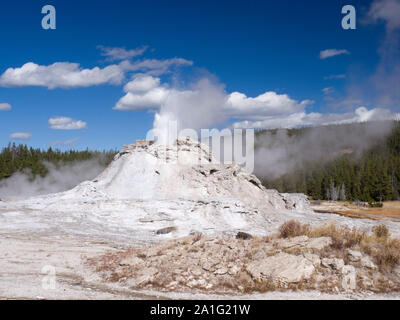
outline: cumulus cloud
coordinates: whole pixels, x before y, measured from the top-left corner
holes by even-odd
[[[140,75],[125,85],[124,90],[126,93],[117,103],[113,108],[117,110],[132,110],[134,111],[147,109],[155,111],[167,105],[168,113],[180,114],[176,118],[182,117],[183,113],[188,112],[189,117],[193,117],[198,111],[202,113],[199,117],[205,117],[205,114],[211,113],[214,117],[226,120],[227,116],[238,119],[256,119],[263,117],[275,115],[290,114],[302,111],[307,105],[313,102],[309,100],[305,100],[300,102],[292,99],[287,94],[278,94],[272,91],[266,92],[256,97],[248,97],[244,94],[239,92],[234,92],[230,94],[226,94],[222,85],[205,78],[191,85],[186,89],[179,89],[171,88],[166,84],[161,84],[160,79],[149,75]],[[206,96],[211,96],[216,99],[216,103],[209,100]],[[221,116],[216,117],[217,113]],[[174,103],[177,107],[173,107]]]
[[[132,81],[128,82],[124,87],[124,91],[127,92],[144,92],[149,91],[157,87],[159,87],[160,83],[160,78],[147,75],[138,75],[134,77]]]
[[[268,116],[281,115],[283,114],[288,115],[304,110],[305,106],[313,102],[309,100],[305,100],[301,102],[292,99],[286,94],[278,94],[272,91],[270,91],[253,98],[249,97],[242,93],[236,92],[229,94],[224,108],[229,115],[234,118],[241,119],[245,118],[248,119],[254,119]]]
[[[348,50],[344,49],[328,49],[320,51],[319,58],[321,59],[325,59],[336,56],[344,54],[350,54],[350,52]]]
[[[188,60],[181,58],[172,58],[170,59],[161,60],[157,59],[146,59],[140,60],[133,62],[126,60],[121,62],[120,66],[124,71],[145,72],[151,75],[158,76],[169,72],[170,68],[174,67],[185,66],[193,66],[193,61]]]
[[[48,120],[49,126],[50,124],[51,129],[60,130],[77,130],[86,128],[87,124],[86,122],[79,120],[75,120],[71,118],[67,117],[54,117],[56,118],[51,118]]]
[[[0,77],[0,86],[8,87],[29,86],[42,86],[50,89],[59,88],[68,88],[85,87],[103,84],[120,84],[124,77],[124,73],[120,67],[116,65],[111,65],[104,68],[95,67],[91,69],[82,69],[78,63],[63,62],[59,62],[46,66],[39,65],[32,62],[28,62],[19,68],[8,68]]]
[[[11,139],[16,139],[25,140],[31,138],[32,134],[29,132],[14,132],[16,133],[12,133],[10,136]]]
[[[8,103],[0,103],[0,111],[7,111],[11,110],[11,105]]]
[[[172,120],[177,122],[180,129],[186,128],[199,129],[222,123],[229,118],[240,120],[233,123],[233,128],[292,128],[302,126],[309,126],[358,122],[364,122],[374,120],[387,120],[400,118],[399,114],[391,112],[388,108],[374,108],[368,109],[360,105],[359,99],[345,102],[354,106],[359,105],[355,111],[340,113],[329,113],[307,112],[306,107],[314,102],[310,100],[300,101],[293,99],[288,95],[269,91],[255,97],[249,97],[240,92],[226,93],[224,86],[206,77],[184,89],[172,88],[166,84],[162,84],[160,78],[147,75],[140,75],[125,85],[124,89],[126,93],[113,108],[119,110],[149,110],[157,112],[155,116],[155,128],[165,127],[167,122]],[[325,94],[333,93],[334,87],[323,88]]]
[[[106,61],[113,61],[130,59],[134,57],[141,56],[148,48],[148,46],[142,46],[135,49],[127,50],[126,48],[122,47],[107,47],[100,45],[98,47],[101,51],[101,55],[106,57]]]
[[[141,75],[136,77],[131,81],[124,86],[124,90],[126,93],[117,103],[113,108],[117,110],[131,111],[135,111],[147,109],[154,110],[159,109],[160,107],[165,101],[167,97],[170,92],[166,85],[161,86],[159,78],[146,75]]]

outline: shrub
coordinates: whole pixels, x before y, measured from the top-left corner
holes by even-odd
[[[364,232],[359,231],[355,229],[350,229],[345,227],[339,228],[335,224],[331,223],[331,224],[326,225],[315,228],[310,231],[309,234],[310,237],[331,237],[332,241],[332,248],[339,249],[350,248],[361,243],[361,242],[366,236]]]
[[[377,238],[385,238],[385,239],[389,237],[390,233],[388,229],[385,224],[379,224],[381,225],[374,226],[372,229],[372,231]]]
[[[372,248],[371,252],[372,258],[373,256],[375,262],[378,266],[381,271],[391,271],[400,261],[400,239],[387,238],[383,243],[378,243]]]
[[[289,220],[282,224],[279,229],[280,235],[280,237],[285,238],[295,237],[298,236],[305,235],[309,232],[310,228],[309,225],[305,225],[295,220]]]
[[[372,208],[381,208],[383,207],[383,203],[381,202],[369,202],[369,206]]]
[[[400,257],[397,249],[384,247],[379,250],[377,250],[373,253],[373,257],[375,262],[381,271],[392,271],[392,270],[399,262]]]

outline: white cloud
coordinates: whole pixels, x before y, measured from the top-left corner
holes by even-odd
[[[281,114],[292,114],[303,110],[305,106],[312,103],[312,101],[306,100],[301,102],[291,99],[287,94],[280,94],[270,91],[262,94],[254,98],[248,97],[244,93],[234,92],[228,95],[225,107],[224,107],[231,117],[242,119],[252,119]]]
[[[189,104],[196,104],[192,98],[201,99],[201,94],[207,95],[211,93],[216,96],[215,92],[222,91],[210,82],[203,81],[190,90],[179,90],[170,88],[165,84],[160,84],[160,79],[149,75],[140,75],[125,85],[124,90],[126,93],[117,103],[113,108],[117,110],[134,111],[147,109],[154,110],[158,110],[171,96],[171,101],[178,105],[186,104],[186,109],[190,109]],[[308,100],[300,102],[292,99],[286,94],[278,94],[274,92],[266,92],[254,98],[248,97],[244,93],[234,92],[228,95],[223,92],[224,100],[220,102],[218,106],[214,106],[214,112],[216,112],[215,108],[226,115],[238,119],[254,119],[267,116],[279,114],[290,114],[304,110],[305,106],[313,102]]]
[[[127,83],[124,87],[124,91],[127,92],[145,92],[160,86],[160,78],[154,77],[147,75],[137,75],[139,76],[135,76],[133,80]]]
[[[32,134],[29,132],[15,132],[17,133],[12,133],[10,136],[11,139],[21,139],[25,140],[31,138]]]
[[[319,58],[321,59],[325,59],[336,56],[344,54],[350,54],[350,52],[348,50],[344,49],[339,49],[341,50],[335,49],[328,49],[320,51]]]
[[[48,121],[49,125],[50,125],[51,129],[60,130],[77,130],[86,128],[87,124],[86,122],[79,120],[75,120],[68,117],[58,117],[54,118],[50,118]]]
[[[124,77],[124,73],[118,65],[111,65],[104,68],[95,67],[91,69],[81,69],[78,63],[63,62],[59,62],[46,66],[38,65],[32,62],[28,62],[19,68],[8,68],[0,77],[0,86],[10,87],[19,86],[43,86],[52,89],[59,87],[64,88],[86,87],[95,85],[106,84],[120,84]]]
[[[114,109],[119,110],[123,110],[127,111],[130,110],[139,111],[137,110],[151,109],[152,110],[160,108],[160,107],[165,100],[168,95],[169,90],[161,87],[160,88],[156,88],[142,94],[138,94],[130,92],[128,92],[125,96],[121,98],[115,106]]]
[[[148,48],[148,46],[145,46],[139,47],[135,49],[128,50],[123,47],[107,47],[99,45],[98,47],[101,51],[101,55],[107,57],[106,60],[109,61],[123,60],[132,58],[138,56],[142,55]]]
[[[133,63],[127,60],[121,62],[120,67],[125,71],[133,71],[138,72],[142,71],[152,75],[156,76],[164,74],[168,72],[170,68],[180,66],[192,66],[194,62],[181,58],[173,58],[171,59],[160,60],[156,59],[146,59],[140,60],[133,62]]]
[[[11,105],[8,103],[0,103],[0,111],[7,111],[11,110]]]
[[[400,1],[396,0],[375,0],[372,4],[368,13],[368,18],[374,22],[383,21],[386,23],[386,27],[388,31],[392,31],[400,27]]]
[[[379,108],[368,109],[364,107],[359,107],[354,111],[343,113],[329,113],[307,112],[306,107],[314,102],[310,100],[300,101],[293,99],[288,95],[269,91],[255,97],[248,97],[241,92],[226,93],[222,85],[214,83],[206,78],[184,90],[175,89],[161,83],[160,79],[149,75],[140,75],[127,84],[124,88],[126,95],[119,100],[113,109],[122,110],[149,110],[156,111],[155,122],[155,128],[161,127],[168,120],[176,120],[180,128],[187,128],[198,129],[222,123],[229,118],[239,120],[232,125],[237,128],[291,128],[295,127],[346,123],[379,120],[400,119],[400,114],[392,113],[389,109]],[[361,104],[359,100],[342,101],[352,108]],[[333,86],[322,89],[325,94],[334,92]]]
[[[165,101],[167,97],[170,92],[166,85],[160,86],[160,79],[158,78],[147,75],[140,75],[129,82],[124,86],[124,90],[127,94],[121,98],[114,107],[115,110],[134,111],[148,109],[154,110],[160,108]]]

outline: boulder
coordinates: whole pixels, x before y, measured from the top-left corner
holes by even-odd
[[[304,253],[304,258],[305,258],[311,262],[314,266],[315,267],[316,267],[320,266],[321,262],[321,260],[319,256],[315,254],[309,253]]]
[[[251,236],[253,235],[243,232],[238,232],[236,236],[236,239],[241,239],[246,240],[254,238]]]
[[[286,239],[280,239],[275,241],[276,245],[280,248],[285,249],[293,249],[297,248],[310,249],[321,250],[325,247],[331,244],[332,242],[331,238],[329,237],[310,238],[306,236],[297,236],[299,237],[295,237]]]
[[[369,256],[363,256],[365,257],[361,258],[360,263],[362,267],[374,270],[378,269],[377,268],[377,267],[374,263]]]
[[[169,227],[167,227],[157,230],[156,233],[158,235],[172,233],[170,232],[176,231],[177,228],[173,226]]]
[[[348,249],[347,251],[347,255],[350,261],[353,262],[357,262],[361,260],[363,256],[361,252],[359,251]]]
[[[309,279],[315,270],[313,263],[302,256],[298,256],[282,252],[275,255],[249,263],[246,267],[247,272],[253,277],[251,278],[261,281],[270,279],[274,281],[288,283],[295,283],[300,281],[303,279]]]
[[[306,248],[310,249],[321,250],[327,246],[331,245],[332,243],[332,239],[329,237],[321,237],[317,238],[311,238],[308,242],[306,246]]]
[[[284,239],[279,239],[275,241],[276,246],[282,249],[291,249],[300,247],[304,247],[309,239],[307,236],[298,236],[296,237]]]

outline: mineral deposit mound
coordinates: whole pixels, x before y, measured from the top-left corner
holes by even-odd
[[[84,182],[69,191],[32,198],[7,204],[8,207],[15,206],[15,210],[23,208],[42,216],[43,227],[52,228],[69,228],[69,232],[81,232],[84,225],[85,232],[107,236],[123,236],[143,240],[154,240],[166,237],[184,236],[194,232],[235,234],[240,231],[256,234],[266,234],[277,228],[280,223],[297,215],[306,216],[314,215],[304,194],[281,194],[274,190],[267,190],[256,176],[248,173],[237,164],[222,164],[215,160],[207,145],[185,138],[180,138],[171,146],[155,144],[149,141],[139,141],[132,145],[125,146],[115,157],[111,164],[94,180]],[[50,220],[45,219],[46,213],[51,216]]]

